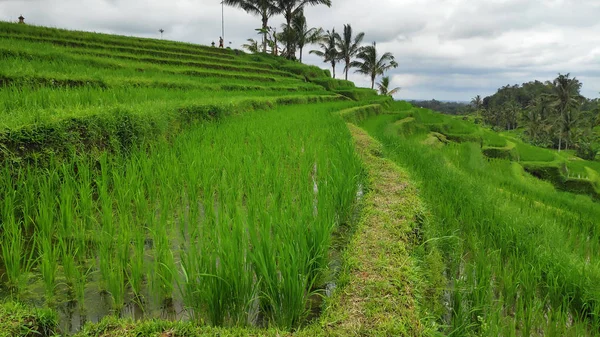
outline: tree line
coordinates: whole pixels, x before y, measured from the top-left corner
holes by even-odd
[[[344,25],[342,34],[337,33],[335,28],[326,31],[322,28],[309,27],[304,12],[305,6],[325,5],[331,7],[331,0],[224,0],[224,4],[242,9],[249,13],[260,17],[262,25],[257,31],[263,36],[261,42],[249,38],[243,47],[254,54],[259,52],[280,55],[288,59],[302,61],[304,49],[307,45],[315,44],[319,48],[308,52],[320,57],[331,66],[333,79],[336,77],[336,65],[344,64],[343,72],[347,81],[350,69],[355,68],[355,72],[369,76],[371,83],[371,89],[375,88],[375,81],[378,76],[383,75],[387,71],[398,66],[393,55],[389,52],[379,55],[375,42],[366,46],[362,45],[365,36],[363,32],[355,34],[350,24]],[[390,77],[383,77],[381,81],[377,84],[380,94],[392,96],[401,88],[390,88]],[[273,27],[269,26],[269,19],[276,15],[284,15],[285,21],[279,32]]]
[[[600,99],[587,99],[580,93],[582,84],[576,77],[572,77],[568,74],[560,74],[554,80],[545,82],[535,81],[513,86],[508,85],[501,88],[493,95],[483,98],[478,95],[471,100],[471,105],[483,122],[497,129],[508,130],[522,128],[526,139],[535,145],[563,150],[573,149],[577,150],[578,155],[586,159],[594,159],[600,148],[600,136],[596,130],[600,124]]]
[[[468,102],[445,102],[434,99],[429,100],[410,100],[409,102],[414,106],[428,109],[441,112],[445,114],[454,115],[463,115],[472,112],[472,109]]]

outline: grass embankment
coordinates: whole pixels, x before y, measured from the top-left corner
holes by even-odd
[[[0,337],[31,336],[52,336],[56,334],[57,318],[56,313],[49,309],[33,309],[14,302],[0,302]]]
[[[596,258],[600,252],[600,232],[597,225],[600,218],[600,205],[586,196],[557,191],[553,186],[526,173],[518,163],[500,159],[485,158],[479,141],[448,142],[435,147],[423,142],[431,135],[431,129],[426,125],[416,123],[410,128],[403,124],[400,129],[396,122],[412,115],[417,120],[419,115],[403,108],[398,108],[399,113],[374,117],[364,122],[363,126],[383,143],[385,155],[396,162],[401,163],[417,181],[422,197],[431,210],[432,218],[425,230],[427,238],[439,238],[432,242],[442,252],[448,281],[445,290],[446,312],[436,317],[443,327],[440,331],[450,335],[517,336],[543,335],[552,336],[596,336],[600,330],[600,261]]]

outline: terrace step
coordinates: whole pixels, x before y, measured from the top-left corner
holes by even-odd
[[[178,52],[183,54],[198,55],[214,55],[225,58],[233,58],[235,54],[230,50],[170,41],[162,40],[145,39],[103,34],[99,33],[86,33],[78,32],[76,33],[65,30],[48,28],[44,27],[26,26],[7,23],[0,23],[1,30],[4,32],[25,37],[44,37],[54,39],[71,39],[74,43],[78,41],[83,41],[95,43],[99,43],[116,46],[129,47],[133,46],[158,50],[167,49],[173,52]]]
[[[161,58],[139,57],[131,55],[92,51],[73,51],[73,53],[83,55],[104,58],[129,60],[138,62],[165,65],[184,66],[189,67],[215,70],[234,71],[253,73],[265,74],[278,76],[300,78],[299,76],[288,72],[270,69],[258,68],[251,67],[240,65],[241,66],[226,65],[215,63],[196,61],[183,61]]]
[[[66,50],[110,51],[127,53],[135,55],[144,55],[150,57],[183,60],[198,61],[217,62],[230,65],[248,65],[256,68],[269,69],[274,69],[273,65],[266,63],[243,59],[242,56],[214,54],[201,55],[193,54],[185,54],[173,52],[166,50],[159,50],[139,48],[124,46],[117,46],[66,40],[17,35],[6,34],[0,33],[0,37],[8,41],[14,40],[19,41],[27,41],[35,43],[40,43],[62,47]]]
[[[305,92],[323,90],[322,87],[308,83],[302,85],[286,86],[270,86],[231,84],[206,84],[190,82],[172,81],[162,81],[150,80],[143,78],[122,78],[108,77],[105,79],[99,79],[79,77],[51,76],[38,76],[34,73],[22,76],[0,73],[0,88],[14,88],[25,87],[33,89],[45,87],[60,88],[74,88],[81,87],[104,88],[114,88],[128,86],[135,88],[156,88],[213,91],[269,91],[294,92],[303,91]]]
[[[119,152],[153,139],[169,138],[175,135],[187,126],[197,121],[218,119],[223,116],[264,109],[271,109],[277,106],[339,101],[348,99],[339,95],[303,95],[247,99],[241,98],[235,101],[227,99],[220,103],[211,104],[193,103],[168,105],[167,107],[150,109],[156,105],[150,103],[146,109],[139,105],[134,111],[123,107],[114,107],[103,113],[97,113],[97,109],[92,109],[87,113],[81,110],[76,115],[50,119],[45,122],[11,128],[0,129],[0,162],[10,161],[15,163],[36,162],[41,164],[50,157],[58,158],[70,155],[74,152],[81,153],[88,153],[95,150]]]

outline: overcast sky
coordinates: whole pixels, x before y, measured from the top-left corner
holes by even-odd
[[[399,64],[398,68],[389,72],[393,85],[402,87],[397,99],[430,99],[466,101],[478,94],[484,96],[492,94],[501,86],[535,80],[551,80],[559,73],[569,72],[583,82],[583,94],[591,99],[600,95],[600,0],[333,0],[333,7],[320,6],[307,9],[306,14],[309,25],[342,31],[343,24],[351,23],[354,30],[366,32],[365,44],[377,40],[379,52],[389,51],[394,54]],[[165,39],[205,44],[216,41],[221,34],[221,7],[219,0],[0,0],[0,20],[13,21],[22,13],[27,23],[73,29],[149,37],[159,37],[158,29],[163,27]],[[260,19],[237,9],[225,7],[225,39],[235,48],[240,48],[247,38],[257,38],[254,29],[260,27]],[[353,74],[350,79],[360,86],[370,86],[369,80],[365,76]],[[305,55],[305,61],[326,68],[327,64],[315,57]],[[281,17],[272,18],[271,25],[279,26],[282,22]]]

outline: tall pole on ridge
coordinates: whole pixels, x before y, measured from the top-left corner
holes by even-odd
[[[224,1],[221,1],[222,9],[222,33],[221,37],[222,35],[223,40],[225,40],[224,27]]]

